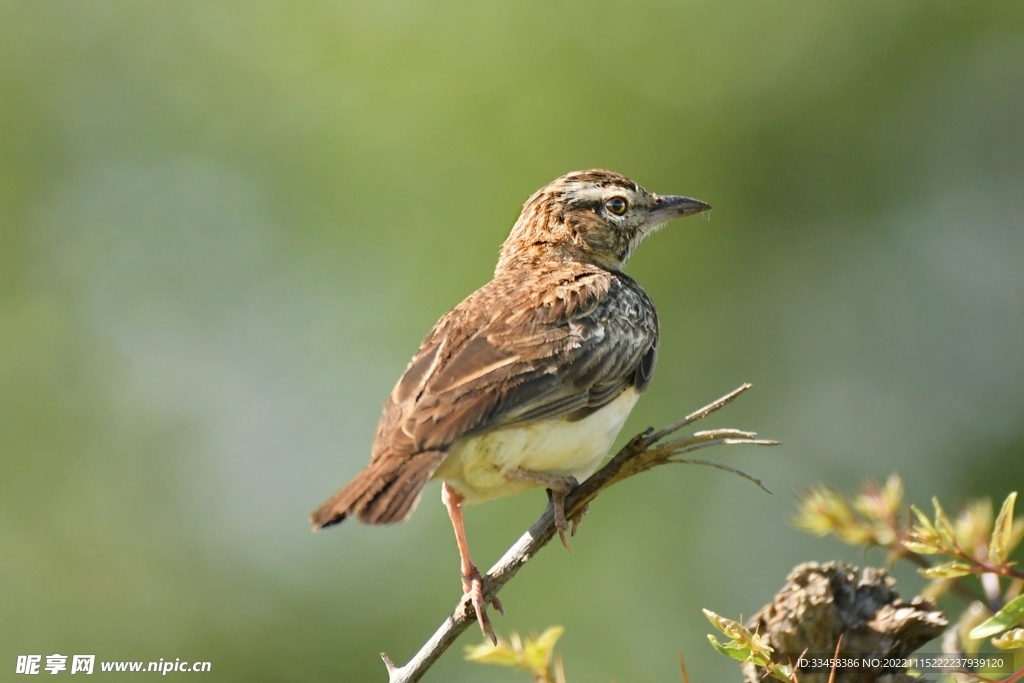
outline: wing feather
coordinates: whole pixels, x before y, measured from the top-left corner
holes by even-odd
[[[545,291],[558,291],[558,297],[540,302],[524,301],[524,291],[495,279],[446,315],[431,331],[385,405],[374,447],[374,457],[408,456],[426,450],[444,450],[460,437],[508,425],[563,416],[574,418],[593,412],[618,396],[628,385],[643,390],[651,375],[658,338],[657,317],[652,303],[644,291],[629,277],[595,268]]]

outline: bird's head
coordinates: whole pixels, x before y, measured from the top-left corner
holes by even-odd
[[[570,173],[555,180],[535,193],[525,204],[522,212],[503,246],[497,269],[514,266],[519,262],[541,258],[565,258],[587,262],[612,270],[620,270],[640,242],[649,234],[670,220],[711,209],[707,203],[684,197],[651,193],[630,179],[611,171],[595,169]]]

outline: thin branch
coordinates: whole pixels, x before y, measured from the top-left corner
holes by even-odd
[[[752,384],[745,383],[724,396],[702,408],[688,415],[682,420],[667,427],[651,435],[651,438],[656,441],[661,439],[669,434],[673,433],[690,424],[703,418],[720,409],[734,400],[743,393],[752,388]]]
[[[604,466],[567,495],[564,506],[567,519],[576,516],[602,491],[617,482],[659,465],[674,463],[686,463],[710,465],[738,474],[767,490],[759,480],[739,470],[713,462],[680,460],[676,456],[701,448],[722,445],[746,445],[769,446],[779,442],[757,439],[754,432],[727,429],[704,431],[662,442],[664,438],[720,409],[751,388],[751,384],[744,384],[723,397],[657,433],[650,429],[635,436]],[[464,597],[454,611],[408,663],[401,667],[396,666],[386,654],[381,655],[387,667],[390,683],[415,683],[445,651],[475,620],[475,614],[468,598]],[[486,604],[556,533],[553,510],[550,504],[538,520],[505,554],[484,577],[484,599]]]
[[[683,464],[692,464],[708,466],[716,468],[733,473],[752,482],[769,494],[773,493],[762,481],[743,471],[724,464],[712,461],[693,459],[673,459],[668,462]],[[766,442],[761,442],[757,445],[776,445]],[[705,445],[718,445],[717,441]]]

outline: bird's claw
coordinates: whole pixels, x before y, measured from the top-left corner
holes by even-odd
[[[565,533],[569,530],[568,519],[566,518],[564,506],[566,495],[577,486],[578,482],[575,477],[570,476],[565,478],[562,486],[550,489],[551,493],[551,501],[553,506],[555,527],[564,546],[572,553],[572,548]],[[578,513],[572,517],[573,527],[571,535],[575,536],[575,530],[578,525],[578,518],[581,518],[582,513]]]
[[[568,540],[566,533],[568,529],[568,524],[563,512],[560,516],[556,511],[555,525],[561,541],[564,547],[571,552],[574,552]]]
[[[490,639],[493,645],[497,646],[497,638],[487,613],[488,604],[492,605],[503,617],[505,613],[501,603],[497,596],[492,596],[488,601],[485,596],[483,577],[474,566],[470,574],[462,576],[464,597],[468,597],[472,606],[477,620],[484,635]]]
[[[520,469],[508,471],[505,476],[510,479],[521,479],[543,483],[547,487],[549,499],[553,509],[555,527],[564,546],[571,552],[572,548],[565,533],[569,530],[568,520],[565,514],[565,500],[568,494],[579,485],[579,481],[573,476],[566,476]],[[575,535],[576,528],[583,513],[575,514],[572,519],[574,523],[571,535]]]

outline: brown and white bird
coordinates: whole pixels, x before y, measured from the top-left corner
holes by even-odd
[[[673,219],[711,209],[699,200],[651,193],[626,177],[607,170],[588,170],[563,175],[531,196],[503,246],[493,279],[441,318],[426,337],[385,404],[368,466],[310,516],[315,529],[338,523],[352,515],[368,525],[402,522],[412,513],[428,480],[442,480],[442,497],[452,520],[460,553],[463,588],[470,597],[482,630],[494,640],[484,601],[482,576],[470,559],[462,521],[461,507],[543,486],[550,490],[560,537],[566,543],[565,494],[596,470],[655,371],[659,329],[655,306],[642,287],[621,270],[636,247],[651,232]]]

